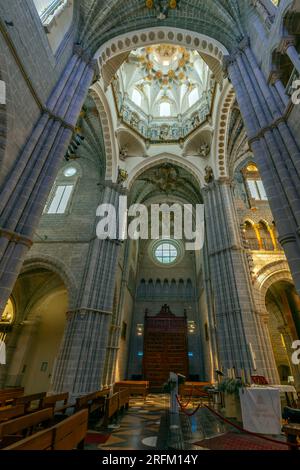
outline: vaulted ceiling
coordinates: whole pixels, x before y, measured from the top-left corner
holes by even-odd
[[[212,37],[219,41],[230,51],[243,37],[245,29],[243,22],[250,5],[248,0],[179,0],[177,9],[171,9],[165,19],[159,19],[156,10],[147,8],[145,0],[112,0],[108,2],[104,0],[80,0],[80,26],[79,43],[94,54],[101,45],[110,39],[125,32],[162,25],[191,30]]]

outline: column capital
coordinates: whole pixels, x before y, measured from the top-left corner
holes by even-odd
[[[33,245],[33,241],[32,239],[21,234],[4,228],[0,227],[0,237],[4,237],[13,242],[17,244],[22,244],[28,247],[29,248]]]
[[[216,189],[218,187],[228,185],[226,186],[232,187],[232,180],[228,177],[224,176],[226,177],[221,177],[217,180],[214,180],[203,187],[202,190],[203,191],[207,193],[212,191]]]
[[[121,195],[127,195],[129,191],[128,190],[128,189],[122,186],[122,184],[112,182],[111,180],[106,180],[99,184],[99,185],[102,189],[109,188],[113,189]]]
[[[75,44],[73,50],[75,55],[76,54],[77,55],[93,69],[97,75],[98,76],[100,75],[99,70],[99,65],[97,59],[93,59],[95,58],[79,44]]]
[[[278,80],[281,80],[282,76],[282,72],[278,70],[271,70],[270,74],[269,75],[268,80],[267,80],[270,85],[274,85]]]
[[[296,45],[296,41],[294,36],[287,36],[283,38],[282,39],[277,50],[282,54],[286,54],[287,50],[290,46],[294,46]]]

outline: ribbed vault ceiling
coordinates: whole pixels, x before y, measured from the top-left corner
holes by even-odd
[[[170,10],[168,17],[163,20],[158,20],[156,11],[146,9],[145,0],[113,0],[109,2],[105,0],[80,0],[80,44],[94,54],[100,46],[110,39],[126,32],[163,25],[185,29],[207,35],[219,41],[230,50],[244,37],[243,19],[249,7],[249,0],[180,0],[180,9]]]

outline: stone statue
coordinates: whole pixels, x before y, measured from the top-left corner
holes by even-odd
[[[120,160],[124,161],[128,156],[128,150],[127,146],[125,146],[120,149],[119,156]]]
[[[206,143],[202,144],[199,148],[198,152],[200,157],[206,158],[209,154],[210,150],[210,146]]]
[[[120,184],[124,183],[127,179],[128,177],[128,172],[126,170],[119,168],[118,171],[118,176],[117,183]]]
[[[210,166],[206,166],[205,169],[205,176],[204,178],[206,183],[208,184],[212,182],[213,180],[214,182],[214,175],[213,170]]]
[[[160,132],[160,140],[163,140],[164,141],[168,139],[169,135],[169,126],[165,125],[163,125],[162,127],[161,125]]]

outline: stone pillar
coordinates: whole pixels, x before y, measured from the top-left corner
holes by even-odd
[[[77,308],[67,313],[67,323],[59,353],[55,365],[51,388],[55,392],[69,391],[70,395],[74,397],[98,390],[103,387],[105,379],[104,374],[112,315],[115,282],[120,246],[120,241],[111,239],[103,240],[96,238],[91,242],[85,269],[85,273],[78,296]],[[109,203],[115,206],[117,212],[121,190],[116,184],[104,188],[101,203]]]
[[[126,293],[126,289],[129,275],[130,261],[129,256],[130,246],[130,242],[131,241],[127,240],[125,248],[123,267],[120,289],[119,297],[117,298],[116,313],[113,323],[111,326],[109,341],[107,352],[107,359],[105,375],[105,384],[109,386],[114,383],[116,370],[117,357],[119,350],[119,345],[121,332],[121,328],[123,313],[124,301]]]
[[[216,318],[215,313],[214,290],[213,290],[211,274],[210,263],[208,251],[208,245],[206,242],[204,245],[204,253],[203,257],[204,269],[204,280],[206,299],[208,314],[209,346],[210,350],[210,355],[210,363],[205,363],[206,378],[210,380],[214,377],[217,382],[217,377],[215,371],[220,369],[218,358],[219,358],[217,335]]]
[[[263,325],[263,316],[257,311],[253,297],[249,268],[247,261],[246,254],[242,245],[241,235],[235,209],[232,189],[229,180],[221,180],[212,182],[203,189],[203,194],[205,206],[205,215],[207,235],[206,243],[207,243],[215,309],[216,332],[218,342],[219,364],[226,373],[227,369],[234,367],[238,376],[243,368],[247,375],[254,374],[264,375],[273,383],[279,381],[269,336],[264,336]]]
[[[274,71],[273,70],[270,74],[269,78],[269,82],[274,88],[277,91],[278,95],[277,95],[281,100],[285,108],[287,106],[289,102],[289,98],[287,94],[284,86],[281,79],[281,75],[280,72]]]
[[[65,154],[74,130],[76,122],[95,72],[95,63],[88,58],[81,50],[77,48],[44,108],[43,112],[16,163],[0,191],[0,314],[2,313],[18,275],[28,250],[32,243],[33,234],[37,226],[48,196],[55,179],[61,161]]]
[[[7,343],[7,363],[3,386],[8,387],[15,387],[21,386],[24,375],[23,370],[23,365],[29,366],[28,365],[30,349],[35,339],[39,326],[41,318],[38,316],[33,319],[22,322],[20,326],[18,325],[14,326],[15,331],[12,332],[12,336]]]
[[[279,49],[282,54],[286,54],[289,57],[295,68],[299,74],[300,76],[300,59],[299,54],[295,46],[296,42],[295,38],[293,36],[284,37],[280,45]]]
[[[300,293],[300,153],[298,145],[274,96],[264,76],[259,67],[247,41],[243,41],[237,51],[227,60],[229,76],[235,89],[238,103],[242,114],[250,144],[263,181],[279,235],[279,240],[285,252],[294,280],[296,288]]]
[[[291,358],[294,352],[294,350],[292,347],[293,340],[290,335],[286,327],[280,327],[282,328],[278,328],[279,335],[280,334],[281,334],[283,338],[286,351],[290,369],[293,377],[294,377],[294,384],[297,390],[299,390],[300,384],[300,366],[292,363]]]
[[[300,300],[299,296],[294,289],[294,287],[292,287],[287,291],[285,291],[285,292],[291,312],[292,320],[293,318],[294,330],[294,340],[299,339],[300,339]]]

